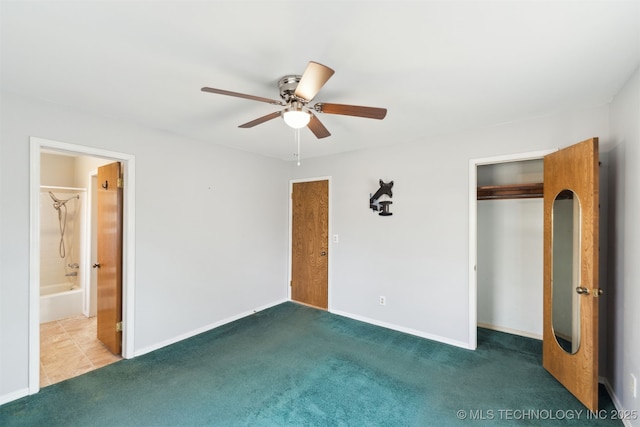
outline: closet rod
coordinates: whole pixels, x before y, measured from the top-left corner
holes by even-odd
[[[531,183],[529,184],[518,184],[489,186],[481,186],[477,187],[477,200],[492,200],[511,199],[534,198],[543,198],[543,183]]]

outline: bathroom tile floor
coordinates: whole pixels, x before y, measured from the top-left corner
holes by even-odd
[[[97,333],[97,317],[88,318],[80,314],[80,316],[40,324],[40,387],[44,387],[82,374],[118,361],[122,358],[109,352],[96,337]]]

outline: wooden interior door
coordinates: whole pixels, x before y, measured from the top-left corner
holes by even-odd
[[[321,181],[293,183],[292,200],[292,247],[291,296],[292,300],[308,305],[324,309],[328,309],[328,180]]]
[[[98,271],[97,276],[97,337],[113,354],[121,354],[122,335],[122,211],[123,191],[122,187],[121,166],[118,161],[98,168],[97,215],[97,260],[95,265]]]
[[[600,292],[598,283],[599,177],[598,138],[593,138],[553,153],[544,157],[544,274],[543,366],[590,410],[594,412],[598,410],[598,303]],[[579,202],[579,213],[572,215],[580,226],[575,243],[571,243],[574,256],[571,276],[579,278],[571,286],[568,298],[574,300],[572,307],[575,311],[575,299],[579,301],[578,325],[579,345],[571,347],[567,350],[561,348],[562,339],[556,339],[553,320],[554,286],[560,286],[554,280],[554,262],[554,230],[554,200],[565,190],[571,190]]]

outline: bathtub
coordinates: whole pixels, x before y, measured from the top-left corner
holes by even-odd
[[[40,324],[78,315],[82,313],[83,305],[83,290],[76,285],[76,289],[69,289],[73,285],[69,283],[56,284],[41,286],[40,293]]]

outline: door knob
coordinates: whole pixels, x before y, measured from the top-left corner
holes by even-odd
[[[587,295],[589,294],[589,290],[585,287],[578,287],[577,286],[576,291],[578,294],[583,294]]]
[[[327,254],[327,252],[323,251],[319,254],[322,256],[326,256]]]
[[[91,266],[94,268],[99,268],[101,267],[100,263],[95,263]]]

